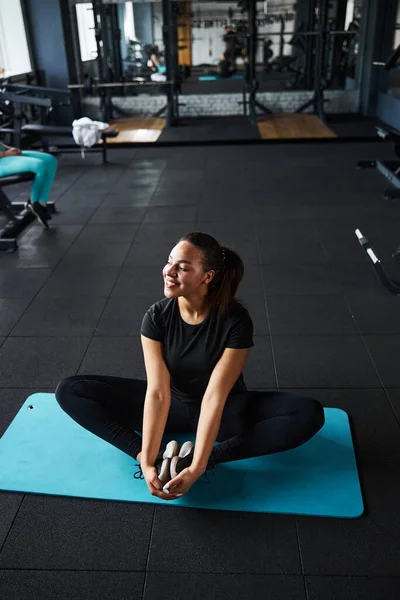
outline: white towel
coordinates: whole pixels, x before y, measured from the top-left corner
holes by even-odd
[[[151,80],[157,82],[163,82],[167,80],[166,75],[157,72],[150,75]]]
[[[89,148],[99,142],[101,138],[101,132],[108,128],[109,124],[97,121],[94,121],[87,117],[84,117],[80,119],[74,120],[72,124],[73,128],[72,134],[75,141],[81,148],[82,158],[85,156],[84,151],[85,148]]]

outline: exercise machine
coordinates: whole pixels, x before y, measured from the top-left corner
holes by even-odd
[[[394,280],[388,277],[368,238],[362,234],[358,228],[355,233],[362,248],[365,252],[368,259],[379,279],[386,289],[391,293],[396,295],[400,295],[400,282]],[[393,258],[399,262],[400,257],[400,249],[398,249],[393,253]]]
[[[400,198],[400,161],[389,161],[375,160],[373,161],[360,161],[357,166],[360,168],[377,168],[395,187],[391,189],[385,189],[384,195],[385,199],[391,199]],[[386,289],[391,293],[396,295],[400,295],[400,282],[390,279],[384,269],[371,244],[370,240],[357,229],[355,232],[359,242],[365,252],[367,257],[375,272]],[[384,139],[393,141],[396,156],[400,159],[400,134],[393,129],[386,127],[377,127],[378,135]],[[383,66],[387,72],[397,67],[400,57],[400,44],[385,63],[381,62],[374,62],[374,65]],[[393,252],[392,256],[400,265],[400,246]]]
[[[271,62],[272,70],[276,61],[278,69],[293,71],[297,78],[303,77],[304,88],[313,92],[312,97],[298,108],[295,113],[302,113],[306,111],[317,116],[322,122],[326,124],[325,104],[330,101],[326,97],[325,92],[329,86],[329,73],[332,69],[332,61],[330,55],[332,47],[338,46],[340,38],[349,39],[356,39],[358,35],[358,30],[347,31],[340,29],[334,29],[329,19],[329,0],[310,0],[308,11],[308,19],[297,28],[292,39],[289,43],[297,47],[304,56],[304,67],[303,72],[291,66],[300,58],[298,53],[288,57],[283,56]],[[244,93],[248,94],[247,106],[249,107],[250,121],[255,124],[257,120],[256,108],[267,114],[272,112],[257,100],[257,94],[259,87],[256,70],[256,61],[257,41],[263,38],[258,36],[257,27],[257,5],[256,0],[242,0],[243,10],[248,11],[248,32],[246,36],[247,40],[248,55],[246,80],[247,88]],[[280,36],[282,45],[282,32],[268,32],[266,37]],[[280,66],[279,60],[283,61]]]
[[[178,62],[178,26],[177,21],[179,10],[179,3],[168,0],[162,0],[162,33],[164,45],[165,81],[152,81],[150,76],[155,74],[153,70],[147,66],[146,46],[141,48],[140,55],[141,73],[133,76],[132,81],[123,76],[122,61],[119,49],[119,42],[115,45],[115,39],[119,38],[119,26],[116,17],[116,7],[99,0],[93,0],[92,5],[95,23],[95,35],[97,43],[97,70],[99,76],[97,80],[89,78],[80,83],[79,78],[68,86],[69,90],[86,94],[96,92],[100,99],[100,119],[107,122],[124,115],[124,111],[113,102],[113,95],[119,96],[128,92],[136,95],[142,92],[154,92],[165,93],[166,99],[165,105],[151,117],[165,116],[167,127],[179,124],[179,98],[181,78]],[[147,48],[154,54],[154,45]],[[136,44],[134,48],[135,54],[138,49]]]
[[[257,4],[256,0],[250,0],[247,2],[248,18],[248,41],[247,45],[248,51],[248,57],[246,73],[246,87],[243,88],[243,103],[244,115],[247,116],[247,105],[249,109],[249,119],[251,124],[257,125],[257,116],[256,109],[258,109],[264,114],[272,114],[272,111],[257,100],[257,94],[259,87],[256,70],[256,58],[258,33],[257,24]],[[246,91],[249,97],[247,102]]]
[[[101,102],[101,110],[103,122],[107,122],[115,118],[116,108],[112,101],[112,90],[125,93],[128,89],[138,94],[142,87],[146,91],[158,88],[164,90],[166,94],[166,104],[152,116],[158,117],[167,112],[167,126],[173,124],[176,116],[177,92],[177,88],[173,81],[157,81],[157,82],[141,80],[137,77],[134,81],[114,82],[109,83],[95,80],[88,76],[83,83],[69,84],[68,89],[74,91],[82,91],[87,94],[92,95],[96,92],[99,94]]]
[[[385,188],[384,193],[384,199],[395,199],[400,198],[400,161],[388,160],[371,160],[369,161],[359,161],[357,165],[358,169],[375,168],[395,187],[393,188]],[[400,158],[400,134],[393,129],[385,125],[385,127],[381,126],[376,127],[379,137],[387,141],[392,141],[394,144],[394,152],[397,157]]]
[[[385,199],[393,199],[400,198],[400,161],[374,160],[367,161],[359,161],[356,167],[360,169],[371,168],[376,168],[395,188],[383,190]],[[376,128],[379,136],[385,140],[394,142],[394,151],[396,156],[400,159],[400,133],[385,125],[384,127],[380,126]],[[374,62],[373,64],[377,66],[383,66],[387,72],[398,67],[400,56],[400,44],[386,62]]]
[[[36,149],[56,155],[67,153],[81,153],[81,148],[76,145],[72,138],[72,126],[58,126],[50,123],[50,117],[55,105],[67,106],[71,104],[70,92],[54,88],[47,88],[38,86],[3,83],[0,92],[0,104],[11,109],[12,128],[0,128],[0,133],[11,135],[13,147],[21,148],[23,135],[36,136],[39,140],[40,146]],[[101,133],[102,143],[84,150],[86,152],[102,152],[103,164],[107,163],[107,139],[118,136],[119,131],[108,128]],[[24,114],[23,109],[24,105],[40,107],[42,123],[24,124]],[[50,138],[71,137],[71,144],[50,144]],[[61,101],[53,99],[61,96]]]

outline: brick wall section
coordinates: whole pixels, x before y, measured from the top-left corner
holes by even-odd
[[[180,102],[186,106],[180,106],[180,117],[241,115],[243,111],[242,107],[239,103],[242,99],[242,94],[212,94],[208,95],[190,95],[180,96]],[[117,107],[121,108],[127,116],[151,116],[163,107],[166,103],[165,96],[140,95],[128,97],[114,97],[113,104]],[[303,104],[313,97],[313,93],[309,91],[269,93],[259,93],[256,99],[275,113],[282,112],[293,113]],[[326,92],[325,96],[328,101],[325,105],[325,113],[357,113],[359,109],[359,94],[358,90],[352,91],[331,90]],[[84,115],[94,119],[98,118],[99,98],[85,98],[84,103]]]

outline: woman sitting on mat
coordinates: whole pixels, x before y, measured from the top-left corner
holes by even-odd
[[[196,232],[184,236],[172,250],[163,272],[165,298],[150,306],[143,319],[141,333],[147,381],[108,376],[80,375],[69,377],[60,382],[56,390],[56,398],[62,409],[79,424],[140,462],[139,476],[143,476],[152,495],[171,501],[186,493],[201,475],[216,464],[285,451],[301,445],[314,436],[324,424],[323,406],[316,399],[275,391],[247,391],[242,372],[249,350],[253,345],[253,324],[248,312],[234,297],[244,273],[243,262],[234,251],[220,244],[208,234]],[[185,442],[180,451],[177,442],[172,441],[160,450],[163,435],[189,432],[196,432],[196,443]],[[142,437],[134,431],[142,432]]]
[[[25,172],[33,172],[35,177],[32,183],[31,199],[28,200],[27,206],[44,227],[48,229],[48,221],[51,217],[46,207],[48,201],[49,193],[53,183],[57,168],[57,161],[55,157],[49,154],[36,151],[22,151],[16,148],[10,148],[0,142],[0,177],[15,175]]]

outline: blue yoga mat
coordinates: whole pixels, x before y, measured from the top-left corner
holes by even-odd
[[[234,75],[228,78],[221,78],[223,77],[212,75],[214,76],[199,76],[198,79],[200,81],[207,81],[220,80],[225,79],[223,80],[231,79],[240,80],[244,78],[242,75]]]
[[[174,501],[165,501],[151,496],[144,480],[133,478],[137,463],[129,456],[76,424],[59,406],[53,394],[37,393],[28,398],[0,440],[0,490],[39,494],[123,501],[155,503],[209,509],[355,518],[363,514],[363,504],[347,413],[337,408],[325,409],[326,423],[317,435],[301,447],[277,454],[216,465],[214,471],[208,474],[210,483],[202,476],[182,498]],[[193,438],[193,434],[174,437],[180,442]]]

